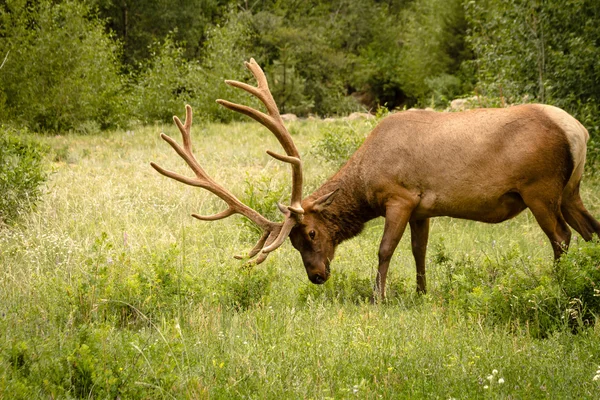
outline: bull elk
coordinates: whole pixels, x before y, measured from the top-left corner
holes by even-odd
[[[410,228],[412,251],[416,264],[417,291],[426,291],[425,258],[431,217],[446,216],[492,223],[502,222],[529,208],[551,243],[556,260],[567,249],[571,235],[569,224],[586,240],[591,240],[593,234],[600,234],[600,224],[584,207],[579,192],[586,154],[587,130],[567,112],[553,106],[528,104],[502,109],[481,109],[452,113],[441,113],[430,111],[407,111],[388,116],[377,125],[362,145],[339,171],[312,194],[302,200],[302,162],[292,138],[284,125],[262,69],[253,59],[245,64],[257,80],[257,87],[227,79],[226,84],[245,90],[255,96],[265,105],[267,113],[223,100],[216,100],[219,104],[253,118],[271,131],[284,149],[285,155],[267,151],[270,156],[292,166],[291,205],[278,205],[285,218],[282,224],[270,221],[243,203],[207,175],[193,154],[191,140],[192,108],[187,105],[185,123],[173,117],[183,137],[183,147],[167,135],[160,134],[185,161],[196,175],[190,178],[151,164],[159,173],[186,184],[203,188],[220,197],[229,206],[226,210],[211,216],[192,215],[200,220],[213,221],[239,213],[263,229],[263,235],[246,257],[258,265],[289,236],[292,244],[300,253],[309,279],[316,284],[323,284],[330,275],[330,264],[338,244],[360,233],[367,221],[380,216],[385,217],[384,233],[379,248],[379,264],[374,294],[384,297],[386,277],[391,258],[408,224]]]

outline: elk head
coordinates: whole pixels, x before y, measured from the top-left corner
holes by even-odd
[[[304,214],[303,218],[292,230],[290,234],[290,240],[295,249],[300,252],[309,280],[316,284],[322,284],[328,280],[330,273],[330,263],[333,258],[337,244],[333,235],[328,226],[326,219],[324,219],[322,213],[325,208],[334,199],[336,190],[322,196],[314,200],[305,200],[303,203]]]
[[[250,263],[259,264],[267,258],[268,254],[278,248],[293,231],[293,244],[301,252],[309,278],[313,283],[324,283],[329,275],[329,261],[333,255],[333,245],[326,241],[318,240],[317,236],[327,238],[326,233],[321,231],[315,226],[316,216],[314,211],[319,208],[319,201],[311,204],[308,216],[302,206],[302,163],[296,147],[284,124],[268,86],[264,73],[257,63],[252,59],[245,64],[257,80],[257,87],[240,82],[225,80],[228,85],[240,88],[257,97],[266,106],[267,114],[249,107],[224,100],[216,100],[223,106],[251,117],[269,129],[275,136],[285,151],[285,156],[268,150],[268,154],[278,160],[290,164],[292,168],[292,192],[289,206],[277,205],[285,218],[283,223],[277,223],[269,220],[237,199],[233,194],[210,178],[202,168],[193,153],[190,134],[192,122],[192,108],[186,104],[186,118],[184,124],[175,115],[174,120],[182,135],[183,147],[170,137],[163,133],[160,137],[170,144],[180,157],[184,159],[194,173],[196,177],[187,177],[165,169],[154,163],[150,165],[161,174],[186,184],[203,188],[220,197],[229,207],[225,210],[212,216],[191,215],[195,218],[206,221],[212,221],[222,219],[237,213],[248,218],[262,229],[263,233],[259,240],[246,256],[234,256],[239,259],[248,258]]]

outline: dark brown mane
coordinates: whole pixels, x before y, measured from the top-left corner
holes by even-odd
[[[361,198],[360,192],[351,187],[346,187],[335,181],[330,181],[314,194],[330,192],[337,189],[335,197],[329,206],[319,213],[336,245],[361,233],[366,222],[378,216],[372,209],[366,200]]]

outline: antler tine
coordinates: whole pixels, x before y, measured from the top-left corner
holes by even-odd
[[[186,113],[185,124],[182,124],[179,118],[176,116],[173,117],[174,121],[178,127],[182,135],[183,142],[185,150],[190,154],[192,154],[191,141],[190,136],[192,121],[192,115],[193,117],[192,109],[190,105],[185,105]]]
[[[287,156],[277,154],[271,151],[266,151],[269,155],[283,162],[290,163],[292,167],[292,185],[291,204],[289,208],[293,213],[295,218],[299,220],[303,214],[303,210],[301,205],[302,195],[302,165],[298,151],[289,133],[285,127],[277,106],[270,91],[266,77],[262,69],[252,57],[250,61],[245,63],[246,67],[251,71],[257,82],[256,87],[241,82],[229,80],[224,81],[229,85],[244,90],[258,98],[266,107],[268,115],[250,107],[219,99],[217,102],[225,107],[248,116],[265,126],[274,134],[285,151]]]
[[[184,124],[175,115],[174,120],[182,135],[183,143],[183,147],[168,135],[161,133],[161,138],[171,145],[176,152],[189,166],[196,176],[194,177],[189,177],[167,170],[152,162],[150,164],[155,170],[163,175],[178,181],[189,185],[203,188],[213,193],[223,200],[229,206],[226,210],[216,214],[208,216],[204,216],[197,214],[191,214],[195,218],[206,221],[212,221],[222,219],[237,213],[244,215],[263,229],[269,231],[279,225],[268,220],[254,210],[244,204],[236,198],[233,194],[210,178],[202,168],[193,153],[190,134],[192,121],[192,108],[186,104],[186,119]]]

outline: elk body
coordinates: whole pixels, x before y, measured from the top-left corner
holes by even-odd
[[[158,172],[185,183],[205,188],[222,198],[230,206],[226,211],[207,217],[192,214],[202,220],[215,220],[237,213],[244,215],[263,228],[264,234],[247,256],[259,264],[289,236],[292,244],[300,253],[309,278],[315,284],[325,283],[330,274],[330,264],[337,246],[343,241],[359,234],[367,221],[381,216],[386,219],[379,251],[379,264],[376,282],[376,294],[384,298],[387,272],[391,258],[406,228],[410,226],[412,250],[416,263],[418,292],[426,291],[425,262],[430,217],[445,216],[494,223],[502,222],[529,208],[551,243],[556,260],[567,249],[571,235],[569,225],[586,240],[591,240],[594,233],[600,234],[600,223],[590,215],[581,201],[579,190],[585,161],[588,132],[579,122],[563,110],[548,105],[524,105],[501,109],[482,109],[453,113],[441,113],[430,111],[408,111],[391,115],[380,122],[343,168],[312,194],[302,200],[302,166],[298,152],[280,117],[263,72],[252,59],[247,65],[258,81],[258,88],[232,80],[225,82],[254,94],[266,105],[268,115],[248,107],[218,100],[220,104],[254,118],[272,131],[284,148],[286,156],[267,151],[273,158],[292,164],[292,194],[290,207],[278,206],[286,218],[284,223],[272,223],[245,205],[207,176],[192,154],[189,132],[191,127],[191,109],[188,105],[185,126],[174,116],[183,136],[183,148],[166,135],[162,135],[185,160],[196,174],[196,178],[187,178],[152,164]]]

